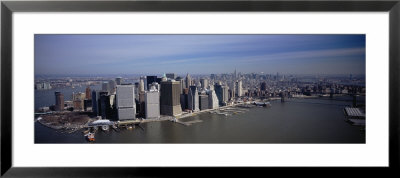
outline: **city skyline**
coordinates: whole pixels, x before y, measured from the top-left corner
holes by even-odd
[[[235,69],[243,73],[263,73],[302,74],[358,74],[365,75],[365,35],[65,35],[41,34],[35,36],[35,75],[102,75],[167,73],[173,72],[179,74],[189,73],[193,74],[230,73]]]

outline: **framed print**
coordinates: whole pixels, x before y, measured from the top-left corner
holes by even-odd
[[[290,169],[310,167],[351,167],[368,175],[371,167],[378,171],[391,171],[399,166],[398,142],[399,60],[399,1],[217,1],[213,2],[183,1],[2,1],[1,6],[1,173],[5,176],[73,176],[82,177],[105,176],[111,177],[128,176],[160,176],[175,175],[179,166],[191,173],[223,167],[222,171],[240,172],[244,167],[277,168],[267,170],[280,171],[281,167]]]

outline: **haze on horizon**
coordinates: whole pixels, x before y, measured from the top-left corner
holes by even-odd
[[[36,34],[34,54],[35,60],[35,75],[73,75],[134,74],[174,73],[181,74],[189,73],[200,74],[209,74],[232,73],[236,68],[238,72],[247,73],[258,73],[307,74],[360,74],[365,75],[365,35],[113,35],[109,34],[101,35],[80,35]]]

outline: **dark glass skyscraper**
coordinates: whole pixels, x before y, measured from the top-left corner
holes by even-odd
[[[161,111],[160,111],[162,115],[167,115],[174,116],[178,115],[182,113],[182,111],[180,103],[180,89],[181,87],[180,82],[176,81],[162,81],[161,84],[161,95],[160,99]]]

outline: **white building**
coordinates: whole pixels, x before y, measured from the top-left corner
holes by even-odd
[[[136,112],[136,108],[134,92],[134,85],[117,85],[116,90],[116,103],[118,119],[120,120],[135,119]]]
[[[154,86],[150,88],[150,91],[146,92],[145,95],[145,118],[148,119],[152,119],[159,118],[160,116],[160,93]]]
[[[209,109],[215,109],[219,107],[219,101],[217,96],[214,90],[210,90],[208,94],[209,105]]]

